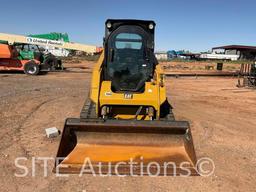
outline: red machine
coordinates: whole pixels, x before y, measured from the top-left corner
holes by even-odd
[[[30,59],[24,58],[22,56],[16,48],[15,46],[4,44],[0,44],[0,71],[7,71],[11,70],[20,71],[24,71],[26,74],[31,75],[37,75],[39,72],[41,63],[39,58]]]

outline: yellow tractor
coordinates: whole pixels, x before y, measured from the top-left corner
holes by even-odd
[[[188,121],[175,121],[171,106],[167,100],[164,78],[164,74],[157,62],[154,53],[154,35],[155,25],[154,21],[136,20],[118,20],[108,19],[105,24],[105,28],[104,49],[100,57],[93,70],[90,93],[89,97],[82,109],[80,118],[68,118],[66,121],[57,155],[54,171],[61,173],[79,173],[86,163],[91,163],[94,173],[106,173],[110,170],[117,170],[116,165],[118,165],[118,173],[127,174],[131,173],[129,162],[134,161],[133,171],[148,175],[148,172],[171,175],[185,173],[189,171],[192,175],[196,175],[196,157]],[[99,171],[99,165],[103,166]]]

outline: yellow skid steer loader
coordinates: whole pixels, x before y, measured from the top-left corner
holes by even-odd
[[[136,20],[118,20],[108,19],[105,24],[104,50],[101,55],[93,70],[90,93],[89,97],[85,103],[81,112],[80,118],[68,118],[66,121],[56,159],[56,164],[54,171],[60,173],[80,173],[85,170],[85,164],[90,170],[86,169],[89,173],[102,173],[123,174],[132,175],[130,173],[146,175],[154,174],[163,175],[178,175],[182,174],[197,175],[196,166],[196,157],[188,121],[176,121],[172,112],[171,105],[167,102],[166,90],[163,72],[158,64],[154,54],[154,35],[155,25],[154,21]]]

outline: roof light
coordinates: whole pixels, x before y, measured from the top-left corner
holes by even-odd
[[[150,23],[149,25],[149,29],[152,30],[154,27],[153,23]]]
[[[109,30],[112,26],[111,22],[107,22],[106,27],[107,25],[107,27]]]

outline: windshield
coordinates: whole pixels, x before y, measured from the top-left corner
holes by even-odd
[[[108,56],[108,60],[107,69],[108,75],[112,80],[115,89],[120,91],[127,90],[136,90],[143,85],[148,77],[148,67],[150,67],[146,57],[145,49],[146,39],[142,29],[136,26],[132,26],[132,28],[126,28],[117,32],[111,36],[109,41]]]
[[[124,49],[126,48],[140,50],[142,46],[142,37],[140,35],[133,33],[121,33],[116,36],[115,48],[116,47],[118,49]]]

